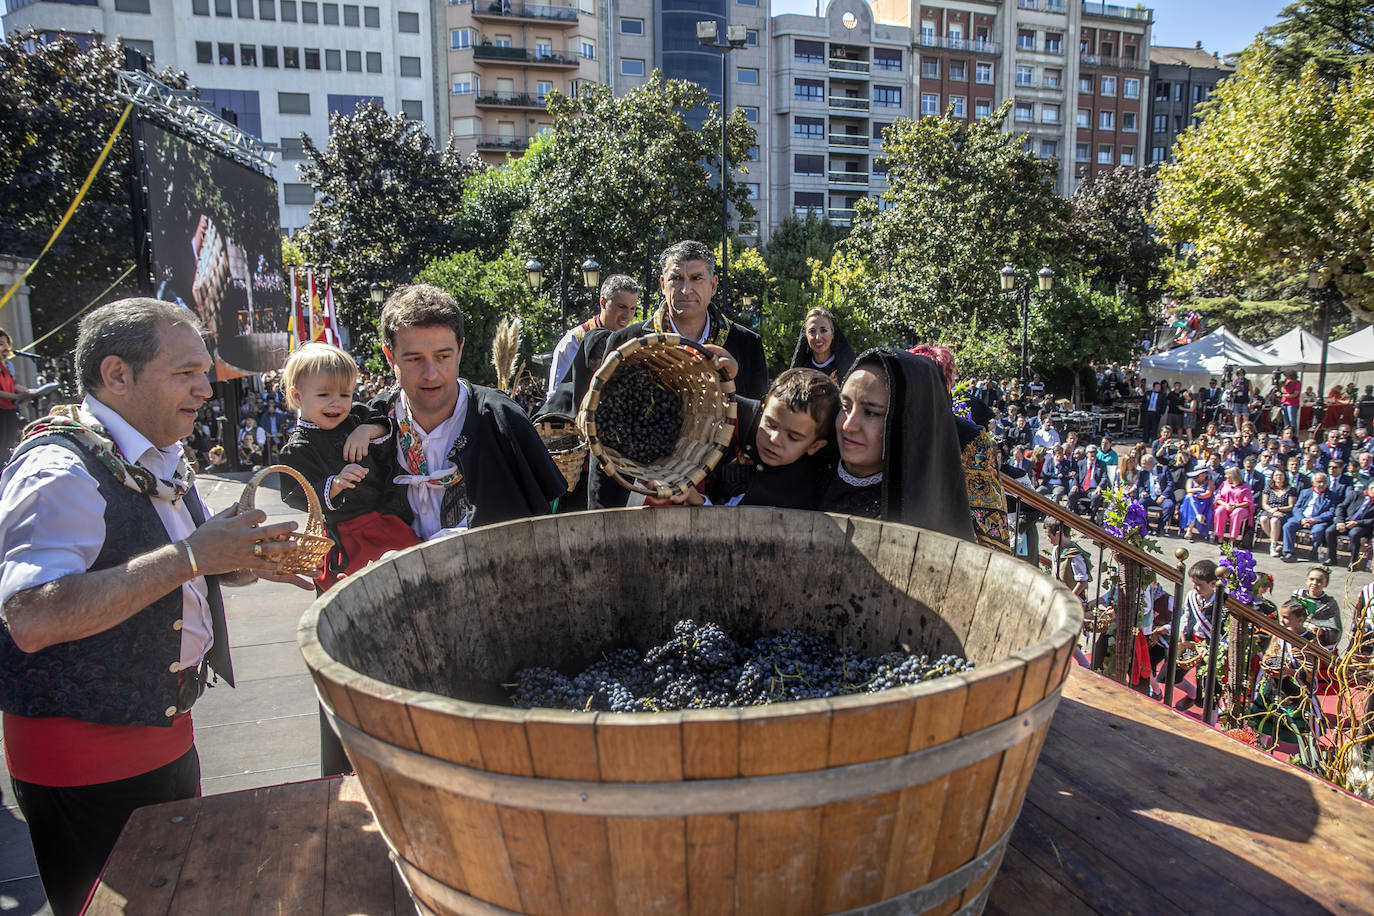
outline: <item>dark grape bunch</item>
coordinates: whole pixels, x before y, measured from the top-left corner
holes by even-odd
[[[640,655],[632,649],[618,649],[572,678],[546,666],[522,669],[508,687],[514,707],[538,707],[590,711],[635,712],[746,706],[885,690],[971,669],[972,663],[951,654],[934,659],[897,652],[867,658],[851,647],[837,647],[823,638],[791,628],[760,638],[750,646],[740,646],[715,623],[676,622],[671,640]]]
[[[596,427],[602,441],[628,459],[643,464],[652,463],[670,454],[676,446],[682,423],[680,399],[643,363],[618,367],[603,388],[596,414]]]

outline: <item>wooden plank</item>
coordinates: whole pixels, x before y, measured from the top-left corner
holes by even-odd
[[[688,897],[689,913],[707,916],[732,911],[735,904],[738,818],[734,815],[706,815],[686,818]],[[682,721],[683,776],[686,780],[735,778],[739,773],[739,709],[720,709],[700,712]]]
[[[248,890],[252,913],[282,916],[323,914],[324,893],[318,876],[325,871],[328,812],[332,786],[324,780],[312,780],[304,783],[268,788],[264,813],[264,829],[260,842],[259,861],[253,872]]]
[[[361,785],[355,776],[327,781],[330,788],[326,828],[326,854],[323,872],[324,913],[328,914],[345,913],[373,914],[390,912],[394,907],[393,884],[396,870],[389,858],[388,849],[374,818]]]
[[[1022,916],[1027,913],[1055,914],[1055,916],[1092,916],[1098,912],[1087,905],[1083,900],[1041,868],[1014,846],[1009,846],[1004,856],[1002,867],[998,873],[985,910],[985,916]]]
[[[200,801],[200,810],[169,912],[231,914],[251,912],[251,902],[244,891],[250,884],[252,874],[261,860],[261,846],[270,794],[269,789],[256,789],[246,792],[204,797]]]
[[[156,914],[168,912],[200,811],[199,799],[146,807],[134,811],[121,832],[86,911],[91,916],[109,916],[113,914]]]

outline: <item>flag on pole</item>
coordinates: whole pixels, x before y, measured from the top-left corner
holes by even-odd
[[[325,341],[325,326],[324,317],[321,310],[321,303],[316,275],[311,265],[309,281],[309,320],[310,332],[309,341]]]
[[[341,346],[341,340],[338,331],[337,315],[332,292],[332,284],[329,267],[325,269],[324,311],[326,342],[335,346]]]
[[[299,293],[296,269],[293,265],[290,269],[290,311],[288,319],[288,352],[294,351],[299,345],[299,320],[298,315]]]

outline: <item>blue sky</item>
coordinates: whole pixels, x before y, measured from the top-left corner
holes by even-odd
[[[1189,47],[1200,40],[1207,50],[1224,54],[1242,50],[1259,31],[1276,20],[1279,12],[1287,5],[1286,0],[1154,0],[1145,4],[1155,10],[1155,24],[1151,41],[1156,44]],[[773,0],[772,14],[793,13],[815,13],[816,0]],[[1115,0],[1125,5],[1134,6],[1134,2]],[[821,9],[825,8],[826,0],[821,0]]]

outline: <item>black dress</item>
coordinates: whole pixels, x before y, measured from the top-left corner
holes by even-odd
[[[823,366],[816,365],[803,328],[801,332],[790,364],[790,368],[811,368],[829,375],[839,384],[843,382],[854,362],[855,356],[854,350],[837,324],[833,326],[834,333],[831,348],[831,359]]]

